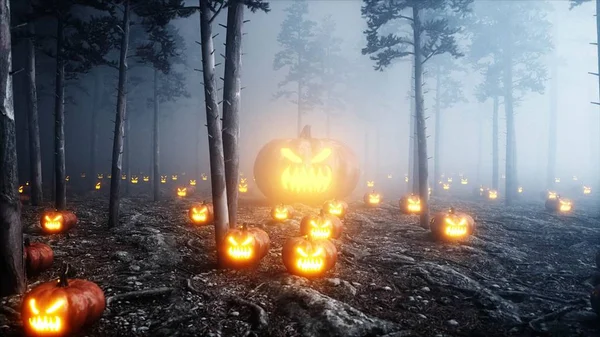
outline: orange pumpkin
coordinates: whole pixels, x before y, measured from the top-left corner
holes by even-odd
[[[341,219],[343,219],[347,213],[348,205],[346,202],[340,200],[334,199],[326,201],[323,205],[322,210],[327,214],[333,215]]]
[[[403,196],[399,201],[400,212],[403,214],[420,214],[421,210],[421,205],[419,196],[414,194],[410,194],[410,195]]]
[[[40,219],[40,224],[44,233],[49,234],[55,234],[64,232],[75,226],[77,223],[77,218],[75,214],[69,211],[48,211],[43,213]]]
[[[199,225],[204,225],[208,224],[212,222],[214,218],[213,203],[202,202],[201,204],[195,205],[190,208],[188,212],[188,215],[192,223]]]
[[[258,153],[254,166],[254,176],[257,187],[268,199],[289,202],[319,203],[332,198],[340,198],[348,195],[357,187],[360,172],[357,158],[349,148],[336,140],[311,138],[310,126],[305,126],[298,138],[273,140],[266,144]]]
[[[272,208],[271,212],[271,216],[273,220],[278,221],[284,221],[289,219],[293,217],[294,210],[291,206],[283,204],[280,204]]]
[[[27,274],[29,276],[34,276],[44,271],[49,269],[52,265],[54,256],[51,247],[45,244],[37,242],[31,243],[29,238],[26,238],[24,244],[24,255]]]
[[[460,240],[469,236],[473,233],[475,225],[474,220],[471,216],[465,213],[457,212],[452,207],[448,211],[435,213],[430,222],[430,230],[435,238],[441,240]]]
[[[313,239],[329,239],[333,238],[336,239],[341,236],[343,225],[340,219],[336,217],[325,213],[321,210],[320,214],[316,216],[310,215],[303,217],[300,223],[300,235],[307,236]]]
[[[373,191],[369,193],[365,193],[365,194],[363,198],[364,203],[368,206],[374,207],[379,206],[382,200],[382,198],[381,194],[374,191]]]
[[[545,207],[547,211],[553,212],[564,213],[568,213],[572,211],[573,206],[572,201],[566,199],[559,196],[559,197],[552,199],[547,199],[545,203]]]
[[[257,228],[248,228],[245,224],[235,229],[230,229],[223,240],[220,247],[221,259],[225,267],[233,268],[241,268],[255,266],[265,257],[269,250],[270,246],[270,238],[266,232]]]
[[[52,281],[40,284],[25,295],[22,302],[21,317],[26,335],[37,336],[74,336],[82,327],[92,324],[101,318],[105,307],[105,297],[103,292],[95,283],[81,279],[73,279],[68,281],[64,270],[58,281]]]
[[[334,244],[328,240],[312,240],[305,237],[294,237],[286,240],[282,248],[282,257],[283,263],[289,273],[305,277],[318,277],[323,275],[335,266],[337,259],[337,250]]]

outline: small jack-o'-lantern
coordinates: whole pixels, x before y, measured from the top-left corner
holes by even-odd
[[[419,196],[414,194],[410,194],[402,197],[399,202],[400,212],[404,214],[420,214],[421,210],[421,205]]]
[[[91,324],[100,319],[105,309],[106,301],[103,291],[94,283],[86,280],[78,279],[67,280],[67,270],[64,270],[58,281],[52,281],[43,283],[34,288],[24,296],[21,312],[21,317],[26,336],[73,336],[83,327]]]
[[[519,186],[517,189],[517,191],[519,194],[523,193],[523,187]]]
[[[336,239],[341,236],[343,225],[340,219],[335,216],[325,213],[321,209],[319,216],[309,215],[303,217],[300,223],[300,234],[308,236],[313,239],[329,239],[333,238]]]
[[[547,197],[544,199],[553,200],[558,199],[559,197],[558,193],[554,191],[547,191],[545,195]]]
[[[189,181],[189,185],[192,186],[196,186],[196,184],[197,184],[195,179],[190,179]]]
[[[127,175],[126,174],[122,174],[121,177],[122,180],[127,180]]]
[[[289,273],[295,275],[306,277],[317,277],[321,276],[330,270],[335,266],[337,259],[337,250],[334,244],[328,240],[312,240],[306,237],[294,237],[286,240],[282,248],[282,257],[283,263]]]
[[[498,198],[498,194],[497,190],[495,190],[491,189],[487,191],[487,196],[489,200],[494,200]]]
[[[443,190],[449,190],[450,188],[450,184],[448,183],[442,183],[442,186]]]
[[[208,178],[206,174],[204,173],[202,173],[201,176],[201,180],[203,181],[207,181]]]
[[[367,181],[367,187],[370,187],[368,188],[374,187],[375,184],[374,181],[370,180],[372,181]]]
[[[592,190],[591,187],[587,186],[583,186],[583,194],[586,195],[590,195]]]
[[[545,207],[548,211],[562,213],[567,213],[571,212],[573,207],[572,202],[568,199],[563,198],[559,196],[555,199],[547,199],[545,203]]]
[[[453,178],[449,177],[448,179],[447,177],[447,182],[450,183],[454,182],[453,181]]]
[[[432,218],[430,224],[430,229],[435,238],[440,239],[448,239],[453,240],[458,239],[462,239],[471,235],[474,230],[474,220],[470,215],[463,213],[455,212],[454,208],[450,208],[448,211],[435,214]]]
[[[54,234],[64,232],[75,226],[77,223],[77,218],[75,214],[71,212],[67,211],[49,211],[42,214],[40,220],[40,224],[44,233],[49,234]]]
[[[323,205],[322,210],[327,214],[333,215],[339,218],[344,218],[347,212],[348,206],[349,205],[345,202],[340,200],[334,199],[326,201]]]
[[[409,181],[408,175],[405,175],[404,180],[407,184]]]
[[[167,176],[161,175],[160,179],[160,183],[164,184],[167,183]]]
[[[561,181],[561,179],[559,178],[555,178],[554,182],[555,180],[555,183],[560,183]]]
[[[70,181],[70,176],[67,175],[65,178],[65,181],[68,182]]]
[[[468,178],[461,178],[461,184],[463,185],[467,185],[468,183]]]
[[[381,194],[377,193],[374,191],[370,192],[372,193],[366,193],[363,198],[364,201],[366,205],[371,206],[377,206],[381,203],[382,199],[382,198]]]
[[[101,182],[97,182],[95,186],[96,191],[97,190],[100,190],[101,188]]]
[[[85,172],[81,172],[80,175],[81,178],[86,178],[86,173]]]
[[[103,179],[104,175],[102,174],[97,174],[97,179],[101,179],[99,180]]]
[[[293,215],[294,211],[292,207],[292,206],[287,205],[283,204],[279,204],[272,208],[271,212],[271,216],[273,220],[278,221],[284,221],[290,219]]]
[[[246,181],[246,178],[241,178],[239,183],[238,186],[238,192],[241,193],[247,193],[248,191],[248,185]]]
[[[176,175],[172,175],[171,178],[172,181],[177,181],[178,179],[178,175],[174,174]]]
[[[18,191],[21,195],[24,191],[24,187],[22,184],[20,187],[19,185]]]
[[[392,179],[393,175],[392,177],[392,174],[388,174],[387,177],[388,179]]]
[[[204,225],[208,224],[212,222],[214,218],[213,205],[212,203],[202,202],[201,204],[192,206],[189,211],[188,215],[192,223],[199,225]]]
[[[142,182],[148,182],[150,181],[150,177],[148,176],[143,176],[142,180],[144,181]]]
[[[132,176],[130,180],[132,184],[138,184],[139,179],[138,176]]]
[[[31,243],[29,238],[26,238],[24,244],[24,256],[27,274],[29,276],[34,276],[48,269],[52,266],[54,256],[51,247],[45,244],[37,242]]]
[[[185,187],[178,187],[176,192],[178,197],[186,197],[187,195],[187,188]]]
[[[233,268],[241,268],[255,265],[259,263],[261,259],[265,257],[270,247],[270,238],[266,232],[257,228],[249,228],[244,224],[236,229],[230,229],[223,240],[221,245],[220,254],[222,254],[222,261],[225,266]]]
[[[573,181],[578,181],[578,177],[574,175],[572,178]]]

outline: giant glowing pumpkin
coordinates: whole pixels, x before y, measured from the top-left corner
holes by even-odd
[[[334,199],[332,199],[325,202],[322,207],[323,212],[327,214],[335,216],[341,219],[343,219],[346,215],[348,209],[348,205],[345,201]]]
[[[382,200],[382,198],[381,194],[374,191],[371,192],[364,195],[363,200],[367,206],[373,206],[371,207],[379,206]]]
[[[269,199],[287,202],[296,202],[319,203],[331,198],[340,198],[349,195],[355,188],[358,182],[360,174],[358,166],[358,160],[349,148],[335,140],[311,138],[310,126],[305,126],[298,139],[276,139],[266,144],[258,153],[254,166],[254,175],[256,184],[259,190]]]
[[[26,270],[28,276],[34,276],[48,269],[52,266],[54,257],[52,248],[45,244],[37,242],[31,243],[30,239],[26,238],[24,244],[24,255]]]
[[[294,237],[286,240],[282,248],[282,257],[283,263],[289,273],[295,275],[306,277],[318,277],[323,275],[335,266],[337,259],[337,250],[334,244],[328,240],[314,240],[304,237]]]
[[[67,211],[48,211],[43,213],[40,219],[40,224],[44,233],[49,234],[55,234],[64,232],[75,226],[77,223],[77,218],[75,214],[71,212]]]
[[[270,238],[266,232],[257,228],[248,228],[245,224],[236,229],[230,229],[227,233],[221,244],[220,251],[221,256],[224,266],[231,268],[242,268],[256,265],[265,257],[269,250],[270,246]]]
[[[545,203],[545,207],[547,211],[553,212],[564,213],[568,213],[572,211],[573,206],[572,201],[569,200],[561,197],[558,197],[554,199],[547,199]]]
[[[188,215],[192,223],[199,225],[204,225],[208,224],[212,222],[214,218],[213,205],[212,203],[202,202],[201,204],[192,206],[189,211]]]
[[[272,208],[271,213],[271,215],[272,219],[279,222],[284,221],[289,219],[293,216],[294,210],[291,206],[283,204],[279,204]]]
[[[448,211],[435,214],[430,221],[430,230],[436,239],[445,240],[458,240],[463,239],[469,236],[473,233],[475,224],[473,218],[468,214],[457,212],[451,207]]]
[[[307,236],[313,239],[336,239],[341,236],[343,225],[340,219],[335,216],[325,213],[322,209],[318,216],[312,215],[308,215],[302,218],[300,225],[300,235]]]
[[[22,302],[21,317],[26,336],[73,336],[85,326],[93,324],[100,319],[105,309],[106,301],[103,291],[95,283],[81,279],[67,279],[65,270],[59,279],[40,284],[25,295]]]
[[[399,202],[400,212],[404,214],[420,214],[421,210],[421,205],[419,196],[414,194],[410,194],[402,197]]]

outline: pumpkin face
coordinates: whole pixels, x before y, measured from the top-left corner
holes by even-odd
[[[97,182],[95,186],[96,191],[97,190],[100,190],[101,188],[101,182]]]
[[[70,176],[67,175],[65,178],[65,181],[68,182],[70,181]]]
[[[190,180],[189,181],[189,185],[192,186],[196,186],[196,180],[194,179]]]
[[[161,175],[160,178],[160,183],[165,184],[167,181],[167,176],[165,176]]]
[[[466,178],[461,178],[461,184],[463,185],[467,185],[468,183],[468,179]]]
[[[289,238],[284,244],[282,250],[282,257],[283,263],[289,273],[292,274],[305,277],[316,277],[321,276],[334,267],[337,260],[337,250],[334,244],[328,240],[311,240],[304,237],[298,237],[294,238]]]
[[[207,181],[207,177],[208,178],[206,174],[204,173],[202,173],[201,176],[201,180],[203,181]]]
[[[104,175],[102,174],[97,174],[97,179],[103,179]]]
[[[392,174],[388,174],[387,177],[388,179],[392,179]]]
[[[300,223],[300,235],[307,236],[312,239],[329,239],[333,238],[336,239],[340,237],[342,232],[343,226],[341,220],[334,216],[325,213],[321,210],[321,214],[317,216],[309,215],[303,217]]]
[[[149,182],[150,178],[149,176],[143,176],[142,180],[144,181],[142,182]]]
[[[421,211],[421,206],[420,199],[418,195],[411,194],[401,198],[399,202],[400,210],[401,213],[406,214],[419,214]]]
[[[592,190],[591,191],[591,187],[585,186],[583,186],[583,194],[586,195],[590,195]]]
[[[405,175],[404,180],[407,184],[409,181],[408,175]]]
[[[545,208],[549,211],[554,212],[564,213],[568,213],[572,211],[573,205],[571,201],[567,199],[559,197],[555,198],[557,199],[547,199],[545,204]]]
[[[557,192],[553,191],[547,191],[547,195],[546,199],[553,200],[558,199],[559,196]]]
[[[81,172],[80,175],[81,178],[86,178],[86,173],[85,172]]]
[[[112,177],[111,173],[110,175],[109,173],[107,176],[108,179],[111,179]]]
[[[52,266],[54,256],[51,247],[45,244],[37,242],[32,243],[26,238],[24,246],[24,256],[27,274],[29,276],[34,276],[48,269]]]
[[[374,191],[370,193],[366,193],[363,198],[364,202],[369,206],[378,206],[381,202],[382,198],[380,194]]]
[[[443,190],[449,190],[450,188],[450,184],[448,183],[443,183],[442,186]]]
[[[375,184],[374,181],[367,181],[367,187],[374,187]]]
[[[340,200],[335,199],[331,199],[333,200],[326,201],[323,205],[322,209],[325,214],[329,214],[335,216],[339,218],[344,218],[347,212],[348,206],[349,205],[345,202]]]
[[[498,195],[498,192],[496,190],[491,189],[487,191],[489,192],[488,193],[487,195],[489,200],[493,200],[497,199]]]
[[[83,326],[91,324],[100,319],[105,308],[105,297],[103,292],[95,283],[80,279],[74,279],[67,282],[65,277],[64,283],[62,280],[43,283],[33,289],[24,296],[21,312],[24,329],[27,335],[40,336],[70,336],[79,331]]]
[[[270,240],[266,232],[257,228],[248,228],[242,225],[240,228],[229,230],[222,243],[221,254],[224,254],[223,258],[226,265],[235,268],[241,268],[257,264],[267,254],[270,247]]]
[[[248,188],[247,179],[245,178],[240,178],[240,181],[238,185],[238,189],[239,193],[246,193],[248,192]]]
[[[19,186],[18,190],[19,194],[22,194],[24,191],[24,186],[22,185],[20,186]]]
[[[66,231],[77,224],[77,216],[71,212],[65,211],[50,211],[43,214],[40,219],[40,224],[44,233],[49,234],[53,234],[60,233]]]
[[[178,187],[177,190],[177,196],[180,197],[186,197],[187,195],[187,188],[185,187]]]
[[[518,193],[523,193],[523,187],[519,186],[517,190]]]
[[[312,138],[310,134],[310,127],[306,126],[298,139],[277,139],[266,144],[258,153],[254,166],[254,176],[258,189],[269,199],[290,202],[302,202],[317,203],[335,197],[343,197],[349,195],[357,185],[360,174],[356,157],[348,147],[334,140]]]
[[[430,224],[430,228],[432,232],[437,239],[444,239],[448,240],[463,239],[471,235],[474,229],[474,221],[472,217],[464,213],[455,212],[452,208],[449,211],[437,213],[432,219]]]
[[[272,208],[271,212],[271,216],[273,220],[278,221],[284,221],[290,219],[293,215],[294,210],[291,206],[282,204],[280,204]]]
[[[204,225],[208,224],[212,222],[214,218],[213,207],[212,203],[203,202],[203,203],[191,207],[188,213],[188,215],[192,223],[199,225]]]
[[[127,180],[127,175],[126,174],[122,174],[121,177],[122,180]]]
[[[178,179],[178,175],[172,175],[171,178],[172,181],[177,181]]]
[[[138,184],[139,179],[138,176],[132,176],[130,182],[133,184]]]
[[[560,183],[561,179],[559,178],[555,178],[554,182],[555,180],[555,183]]]
[[[450,183],[454,182],[453,181],[453,178],[449,177],[448,179],[447,177],[447,182]]]

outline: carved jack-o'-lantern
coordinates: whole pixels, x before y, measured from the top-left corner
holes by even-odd
[[[58,281],[52,281],[41,284],[34,288],[24,296],[21,312],[21,317],[26,335],[35,336],[73,336],[84,326],[92,324],[101,318],[106,304],[104,293],[95,283],[86,280],[78,279],[67,280],[66,273],[64,270]]]
[[[561,179],[559,178],[555,178],[554,182],[555,180],[555,183],[560,183],[561,181]]]
[[[246,193],[248,192],[248,188],[247,179],[245,178],[240,178],[240,181],[238,185],[238,192],[241,193]]]
[[[572,178],[573,181],[578,181],[578,177],[574,175]]]
[[[453,178],[449,177],[448,179],[447,177],[447,182],[450,183],[454,182],[453,181]]]
[[[203,225],[208,224],[212,222],[214,218],[213,205],[212,203],[203,202],[202,204],[192,206],[189,211],[188,215],[192,223],[199,225]]]
[[[201,176],[201,180],[203,181],[207,181],[208,178],[206,174],[204,173],[202,173]]]
[[[97,190],[100,190],[101,188],[101,182],[97,182],[95,186],[96,191]]]
[[[329,239],[333,238],[336,239],[341,236],[343,225],[340,219],[336,217],[325,213],[322,209],[318,216],[310,215],[303,217],[300,223],[300,234],[305,235],[313,239]]]
[[[51,247],[45,244],[37,242],[31,243],[27,237],[24,244],[24,256],[27,274],[29,276],[34,276],[48,269],[52,266],[54,256]]]
[[[127,180],[127,175],[126,174],[122,174],[121,177],[122,180]]]
[[[317,277],[321,276],[334,267],[337,260],[337,250],[334,244],[328,240],[314,240],[304,237],[297,237],[287,239],[282,248],[282,257],[283,263],[289,273],[292,274],[305,277]]]
[[[523,193],[523,187],[519,186],[517,189],[517,191],[519,194]]]
[[[103,179],[104,175],[102,174],[97,174],[97,179],[101,179],[99,180]]]
[[[81,178],[86,178],[86,173],[85,172],[81,172],[80,175]]]
[[[404,196],[401,198],[399,202],[400,212],[404,214],[419,214],[421,211],[421,205],[419,196],[414,194],[409,194],[411,195]]]
[[[591,187],[587,186],[583,186],[583,194],[586,195],[590,195],[592,190]]]
[[[375,184],[374,181],[370,180],[371,181],[367,181],[367,187],[371,188],[374,187]]]
[[[347,212],[348,206],[349,205],[345,202],[340,200],[334,199],[326,201],[323,205],[322,210],[327,214],[333,215],[339,218],[344,218]]]
[[[547,199],[545,203],[545,207],[548,211],[562,213],[568,213],[572,211],[573,206],[572,201],[566,199],[559,196],[560,197],[558,197],[554,199]]]
[[[160,178],[160,183],[164,184],[167,183],[167,176],[163,175],[161,175]]]
[[[148,176],[143,176],[142,178],[143,182],[148,182],[150,181],[150,177]]]
[[[430,228],[433,235],[438,239],[462,239],[469,236],[473,233],[475,224],[474,225],[474,220],[471,216],[464,213],[456,212],[452,207],[449,211],[436,213],[432,218],[430,224]]]
[[[404,180],[407,184],[409,182],[409,178],[408,175],[405,175]]]
[[[192,186],[196,186],[196,184],[197,184],[195,179],[190,179],[189,181],[189,185]]]
[[[546,199],[552,200],[560,198],[557,192],[553,191],[547,191],[545,197],[546,195]]]
[[[187,188],[185,187],[178,187],[176,192],[178,197],[186,197],[187,195]]]
[[[65,181],[68,182],[70,181],[70,177],[68,174],[65,178]]]
[[[132,176],[130,180],[131,183],[134,184],[138,184],[139,179],[138,176]]]
[[[71,212],[67,211],[49,211],[42,214],[40,220],[40,224],[44,233],[49,234],[54,234],[64,232],[68,230],[77,224],[77,218],[75,214]]]
[[[370,192],[372,193],[366,193],[363,198],[363,200],[367,206],[377,206],[381,203],[382,199],[382,198],[381,194],[374,191]]]
[[[392,179],[393,175],[392,177],[392,174],[388,174],[387,177],[388,179]]]
[[[468,183],[468,178],[461,178],[461,184],[463,185],[467,185]]]
[[[108,179],[111,179],[112,177],[111,173],[110,175],[109,173],[107,176]]]
[[[177,181],[178,179],[178,175],[174,174],[176,175],[172,175],[171,178],[172,181]]]
[[[487,191],[487,196],[489,200],[494,200],[498,198],[498,194],[497,190],[495,190],[491,189]]]
[[[358,161],[352,151],[344,145],[334,140],[312,138],[310,132],[310,126],[305,126],[298,139],[277,139],[266,144],[258,153],[254,166],[254,176],[258,188],[268,199],[285,201],[316,203],[335,197],[343,197],[349,195],[357,185],[360,174],[358,167]]]
[[[256,265],[267,254],[270,247],[270,238],[266,232],[257,228],[248,228],[245,224],[238,228],[229,230],[222,242],[220,252],[222,255],[222,259],[225,266],[233,268],[241,268]]]
[[[287,205],[283,204],[279,204],[272,208],[271,212],[271,216],[273,220],[278,221],[284,221],[290,219],[293,215],[294,211],[292,207],[292,206]]]
[[[19,185],[18,191],[21,195],[24,191],[24,187],[22,184],[20,187]]]
[[[443,190],[449,190],[450,188],[450,184],[448,183],[442,183],[442,186]]]

